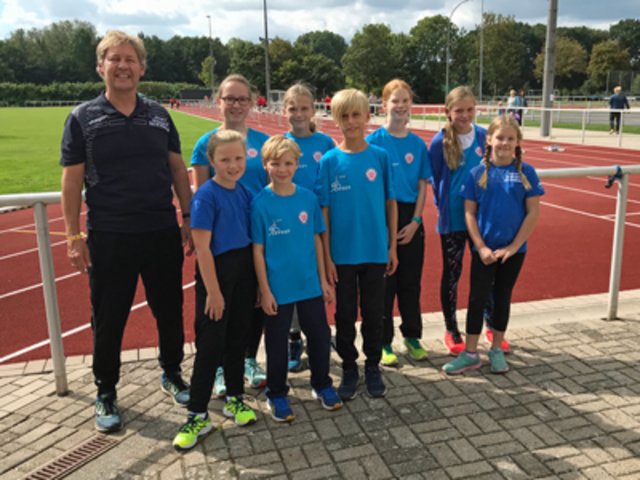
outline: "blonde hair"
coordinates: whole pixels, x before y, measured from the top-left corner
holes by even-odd
[[[235,82],[243,84],[248,89],[248,95],[251,99],[252,103],[254,99],[253,88],[250,82],[243,75],[239,74],[231,74],[226,77],[222,81],[219,86],[215,96],[216,102],[222,98],[222,92],[228,83]]]
[[[368,99],[362,91],[353,88],[351,89],[344,89],[337,92],[333,97],[331,101],[331,114],[333,119],[336,123],[341,124],[343,115],[352,112],[359,112],[365,114],[369,112],[369,104]]]
[[[295,141],[283,135],[276,135],[269,138],[264,144],[261,151],[263,162],[265,166],[269,161],[279,159],[286,153],[292,153],[298,163],[302,153],[299,147]]]
[[[449,114],[455,103],[468,99],[472,100],[475,106],[476,100],[475,96],[470,88],[466,86],[459,86],[450,91],[445,100],[445,111],[447,115],[447,120],[444,127],[443,150],[445,160],[449,169],[453,171],[457,169],[460,165],[463,152]]]
[[[283,100],[283,108],[286,110],[287,105],[292,102],[293,102],[296,97],[303,97],[308,98],[311,102],[313,109],[315,99],[309,87],[302,83],[294,83],[285,93]],[[312,118],[310,122],[309,128],[312,133],[316,132],[317,128],[315,123]]]
[[[108,49],[122,45],[127,44],[132,46],[136,53],[141,66],[146,67],[146,59],[147,55],[143,40],[138,37],[119,30],[110,30],[106,34],[99,43],[96,48],[96,53],[97,63],[100,64],[104,62]]]
[[[384,102],[388,101],[392,93],[397,89],[403,89],[407,91],[413,100],[414,94],[409,84],[403,80],[399,79],[393,79],[386,84],[383,89],[382,94],[382,99]]]
[[[620,93],[622,91],[622,87],[620,86],[616,86],[613,90],[616,94]]]
[[[217,131],[210,136],[207,146],[207,156],[210,162],[214,162],[213,161],[217,147],[223,144],[227,144],[237,142],[241,143],[245,156],[246,154],[246,145],[244,136],[240,133],[234,130],[223,129]]]
[[[487,129],[487,144],[485,150],[485,154],[483,158],[483,162],[485,169],[478,183],[481,188],[486,189],[488,180],[488,172],[491,165],[490,159],[492,148],[489,143],[491,138],[496,131],[507,126],[513,128],[516,133],[517,139],[517,145],[515,149],[515,166],[525,190],[531,190],[531,185],[527,178],[522,171],[522,150],[520,146],[523,136],[518,122],[510,115],[505,114],[495,118]]]

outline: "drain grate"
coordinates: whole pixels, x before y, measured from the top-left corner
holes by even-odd
[[[94,459],[113,447],[118,444],[118,440],[112,438],[101,434],[98,434],[77,446],[49,463],[29,473],[24,480],[49,480],[60,479]]]

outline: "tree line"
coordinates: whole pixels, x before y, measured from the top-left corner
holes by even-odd
[[[319,98],[347,86],[353,86],[377,94],[388,80],[397,77],[407,80],[414,88],[419,102],[440,102],[444,96],[447,42],[449,36],[449,85],[468,84],[479,90],[480,27],[468,31],[459,28],[443,15],[421,18],[408,33],[393,33],[387,24],[370,24],[357,31],[349,43],[339,34],[328,31],[313,31],[301,35],[293,42],[277,37],[270,40],[268,48],[271,68],[271,89],[285,89],[294,82],[302,80],[314,87]],[[626,91],[640,92],[640,19],[625,19],[611,26],[608,31],[585,27],[558,27],[555,88],[562,93],[580,95],[605,94],[614,85],[622,84]],[[100,39],[92,23],[74,20],[58,22],[40,29],[17,29],[5,40],[0,40],[0,83],[47,85],[55,83],[100,81],[95,69],[95,48]],[[141,34],[148,52],[147,81],[210,86],[212,62],[215,85],[230,72],[243,73],[261,92],[265,91],[264,45],[233,37],[225,44],[217,38],[175,36],[167,40]],[[483,41],[483,91],[485,97],[502,96],[510,89],[540,90],[543,71],[546,25],[517,22],[514,17],[488,12],[484,14]]]

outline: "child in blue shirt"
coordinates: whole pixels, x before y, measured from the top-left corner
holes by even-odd
[[[337,92],[331,102],[331,115],[343,134],[342,142],[323,156],[316,188],[327,229],[323,236],[326,271],[330,285],[336,285],[336,349],[342,360],[343,375],[338,392],[343,401],[356,397],[359,378],[357,363],[358,351],[354,345],[356,336],[355,323],[358,312],[358,298],[361,306],[363,345],[365,356],[365,380],[368,393],[373,397],[385,396],[386,390],[379,368],[382,345],[382,331],[384,308],[385,275],[393,275],[398,265],[396,249],[397,211],[390,159],[386,151],[366,142],[365,135],[369,118],[369,104],[366,96],[358,90],[348,89]]]
[[[265,328],[267,363],[267,403],[273,419],[279,422],[289,422],[295,418],[288,401],[287,373],[288,369],[287,341],[294,309],[298,312],[300,324],[308,340],[308,352],[311,371],[311,383],[313,396],[321,401],[323,408],[335,411],[343,406],[329,376],[330,334],[323,301],[332,301],[333,294],[326,280],[320,235],[325,229],[317,197],[309,190],[293,183],[301,151],[294,141],[282,135],[269,138],[262,150],[263,162],[272,182],[253,200],[251,211],[251,227],[255,268],[260,290],[260,303],[266,315]]]
[[[383,89],[382,98],[387,117],[385,125],[369,135],[366,139],[369,143],[384,148],[391,158],[395,191],[398,204],[398,218],[397,251],[399,263],[397,271],[387,277],[386,283],[382,357],[381,364],[389,366],[398,365],[398,359],[391,346],[394,334],[393,309],[396,298],[401,316],[401,330],[409,355],[415,360],[426,359],[427,353],[420,343],[422,332],[422,320],[420,302],[421,282],[425,247],[422,214],[424,209],[426,182],[431,176],[431,167],[425,142],[406,128],[410,120],[413,94],[410,86],[402,80],[394,79],[387,83]]]
[[[220,85],[216,97],[216,102],[224,119],[222,125],[218,128],[206,133],[197,141],[192,154],[191,164],[194,172],[194,180],[196,189],[208,181],[215,172],[207,156],[207,147],[209,139],[216,131],[231,130],[239,132],[245,137],[247,157],[245,174],[240,178],[240,183],[245,187],[255,196],[262,190],[267,183],[267,176],[262,164],[261,149],[268,136],[262,132],[246,127],[246,120],[254,104],[251,85],[244,76],[237,74],[231,74],[224,79]],[[253,388],[264,387],[266,375],[264,371],[257,362],[256,357],[263,330],[263,315],[261,309],[256,309],[249,332],[245,364],[245,377]],[[226,393],[223,368],[219,367],[216,373],[216,378],[214,386],[216,396],[222,398]]]
[[[486,152],[482,164],[472,168],[459,194],[465,199],[465,217],[473,246],[469,301],[466,324],[466,348],[457,358],[443,366],[444,371],[451,375],[480,368],[482,364],[476,349],[482,328],[484,308],[489,298],[493,297],[493,342],[488,354],[492,373],[499,374],[505,373],[510,369],[501,346],[509,319],[512,292],[524,260],[527,247],[527,240],[535,228],[539,214],[540,197],[544,192],[534,168],[523,162],[520,144],[522,136],[517,120],[508,115],[495,118],[488,129]]]
[[[256,295],[256,283],[251,249],[250,226],[250,204],[253,196],[239,181],[245,170],[245,145],[243,136],[234,130],[221,130],[210,137],[207,153],[216,172],[213,178],[201,186],[194,195],[191,206],[192,234],[197,255],[195,316],[196,352],[191,382],[188,419],[174,439],[173,444],[178,451],[190,449],[213,428],[206,409],[213,389],[215,368],[222,364],[228,392],[222,414],[235,420],[237,425],[247,425],[256,422],[256,414],[243,401],[243,365],[248,331],[252,318]]]
[[[321,156],[335,146],[333,139],[323,133],[316,131],[316,126],[313,120],[315,114],[313,93],[306,86],[300,83],[296,83],[287,90],[283,99],[284,114],[289,122],[290,130],[284,134],[296,142],[301,151],[298,167],[293,180],[295,184],[313,191],[318,174]],[[301,371],[304,365],[301,357],[305,346],[301,337],[297,313],[294,308],[289,347],[289,361],[288,365],[289,371]]]

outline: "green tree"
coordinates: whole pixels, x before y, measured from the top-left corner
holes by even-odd
[[[347,44],[345,40],[341,35],[325,30],[323,31],[312,31],[299,36],[294,43],[294,47],[299,47],[304,46],[309,48],[311,52],[321,54],[334,61],[336,65],[341,66],[341,61],[347,49]]]
[[[283,63],[281,67],[274,73],[274,82],[279,85],[284,89],[297,82],[303,82],[314,88],[316,97],[321,98],[344,87],[344,76],[340,68],[330,59],[322,54],[312,53],[305,49],[296,49],[298,54]]]
[[[587,65],[586,59],[587,55],[586,51],[578,41],[567,37],[558,37],[556,43],[555,83],[554,88],[577,88],[584,80],[584,75]],[[543,48],[535,59],[535,74],[537,79],[542,79],[544,74],[544,69],[545,53]],[[578,83],[570,81],[577,77],[581,80]]]
[[[592,82],[601,88],[609,89],[608,81],[610,73],[616,71],[626,71],[631,69],[630,60],[630,56],[628,50],[622,49],[617,41],[613,40],[608,40],[594,45],[589,63],[587,67],[587,72],[591,77]]]
[[[228,41],[227,45],[230,61],[229,70],[234,73],[238,73],[243,75],[251,82],[253,86],[264,92],[266,90],[265,85],[265,71],[264,50],[262,45],[257,44],[237,38],[233,38]]]
[[[637,71],[640,70],[640,19],[625,19],[610,27],[610,35],[612,39],[617,40],[623,49],[627,49],[630,55],[632,67]]]
[[[199,78],[200,80],[205,87],[209,87],[212,83],[212,77],[211,70],[212,62],[215,66],[215,59],[211,56],[207,56],[202,62],[201,73],[200,71]],[[216,83],[220,83],[220,79],[218,78]],[[215,76],[213,80],[215,81]]]

